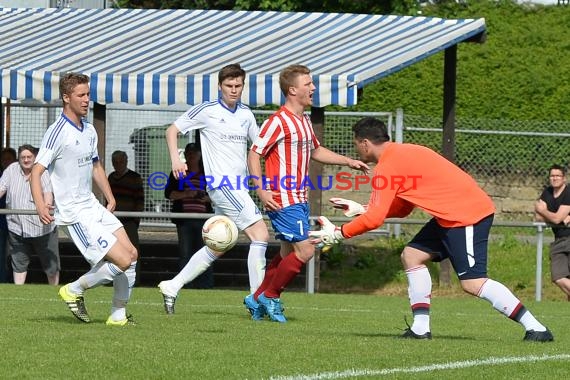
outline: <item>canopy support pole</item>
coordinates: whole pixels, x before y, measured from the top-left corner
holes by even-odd
[[[97,133],[98,137],[98,143],[97,148],[99,156],[99,160],[105,169],[105,159],[106,137],[106,105],[95,103],[93,105],[93,124]],[[106,201],[102,192],[94,183],[93,189],[94,193],[101,203],[105,205]]]
[[[445,158],[452,162],[455,162],[455,139],[456,95],[456,76],[457,54],[457,45],[453,45],[445,50],[444,59],[444,80],[443,103],[443,122],[442,153]],[[451,264],[448,258],[440,262],[440,269],[439,282],[440,286],[447,287],[451,286]]]
[[[310,187],[309,194],[310,216],[318,216],[322,215],[322,189],[319,188],[319,183],[322,183],[323,169],[323,164],[311,160],[309,170],[309,177],[314,189]],[[308,293],[314,293],[318,291],[319,279],[319,250],[317,250],[315,256],[306,264],[306,287]],[[311,107],[311,120],[314,132],[320,143],[324,144],[325,108]]]

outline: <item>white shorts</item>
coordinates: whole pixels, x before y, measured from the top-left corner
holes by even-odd
[[[208,190],[208,194],[213,204],[215,214],[221,215],[225,215],[232,219],[236,224],[238,228],[242,231],[253,224],[262,219],[261,213],[249,194],[248,190],[236,190],[225,187],[220,187],[220,188]]]
[[[73,241],[75,245],[92,267],[102,260],[117,240],[113,233],[117,230],[122,227],[121,222],[102,205],[98,204],[91,209],[82,211],[78,218],[79,221],[70,225],[61,225],[62,229]]]

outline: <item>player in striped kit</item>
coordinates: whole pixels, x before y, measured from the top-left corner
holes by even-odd
[[[263,279],[265,268],[265,254],[269,238],[268,230],[260,212],[249,194],[248,184],[243,185],[243,179],[247,177],[247,144],[256,138],[259,130],[254,116],[250,109],[240,101],[246,74],[239,64],[230,64],[220,70],[218,77],[220,96],[217,100],[204,102],[191,108],[177,119],[167,130],[166,139],[172,164],[172,172],[177,179],[186,176],[187,165],[180,160],[177,141],[179,133],[186,133],[193,130],[200,130],[200,140],[202,148],[202,155],[206,177],[206,189],[214,207],[215,213],[225,215],[232,219],[251,241],[248,256],[248,270],[251,293],[255,292]],[[160,282],[159,289],[162,294],[166,313],[173,314],[176,299],[181,288],[205,271],[217,259],[225,252],[216,252],[203,245],[190,259],[183,269],[173,279]]]
[[[307,187],[303,185],[303,180],[308,177],[310,159],[326,164],[344,165],[354,169],[368,171],[368,166],[362,162],[335,153],[321,146],[314,133],[310,119],[304,110],[312,104],[315,87],[308,68],[301,65],[291,65],[280,72],[280,88],[286,99],[285,104],[263,124],[259,135],[249,153],[248,162],[257,192],[266,210],[276,234],[276,238],[281,239],[280,254],[275,256],[267,268],[264,280],[256,292],[244,300],[254,320],[261,320],[267,313],[272,321],[286,322],[281,303],[280,296],[282,292],[301,270],[302,266],[314,256],[314,246],[308,242],[309,218],[309,209],[307,201]],[[261,157],[265,158],[265,176],[270,180],[265,183],[262,178]]]
[[[112,213],[116,203],[97,151],[97,134],[95,128],[83,118],[87,115],[89,104],[89,77],[83,74],[69,73],[62,76],[59,86],[61,97],[63,101],[63,111],[59,118],[49,127],[44,136],[31,175],[31,191],[40,220],[45,224],[55,221],[71,238],[78,249],[92,267],[90,271],[75,281],[60,288],[59,294],[76,318],[84,322],[91,322],[90,318],[85,307],[83,294],[88,289],[112,282],[114,290],[111,313],[105,324],[113,326],[123,326],[134,323],[126,313],[126,306],[134,286],[137,251],[129,239],[121,223]],[[53,206],[44,201],[41,185],[41,176],[48,167],[52,184],[55,201],[55,216],[50,215]],[[92,192],[92,179],[99,186],[107,201],[107,207],[102,206]]]

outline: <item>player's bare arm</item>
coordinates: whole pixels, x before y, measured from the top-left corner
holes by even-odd
[[[172,171],[175,178],[178,179],[183,178],[187,170],[186,164],[182,162],[179,156],[178,149],[178,135],[179,131],[177,127],[173,124],[166,130],[166,141],[172,166]]]
[[[52,210],[54,209],[54,197],[53,192],[49,192],[49,191],[43,193],[43,198],[45,203],[51,211]]]
[[[252,177],[252,181],[254,186],[255,186],[256,192],[266,210],[273,211],[279,210],[281,208],[279,204],[273,199],[273,195],[271,191],[266,191],[263,185],[261,163],[261,156],[257,153],[251,150],[250,150],[248,154],[248,166],[249,172]]]
[[[323,146],[320,146],[311,152],[311,158],[316,161],[325,164],[341,165],[350,167],[350,168],[362,171],[366,174],[368,174],[370,169],[368,165],[363,162],[359,160],[355,160],[351,158],[341,155],[331,151]]]
[[[102,192],[107,202],[106,208],[110,211],[114,211],[116,206],[116,202],[109,184],[108,178],[102,165],[100,161],[93,162],[93,173],[92,175],[95,182],[99,188]]]
[[[51,214],[53,207],[51,204],[47,204],[44,199],[43,192],[41,185],[41,177],[44,172],[46,168],[41,165],[36,163],[33,167],[30,177],[30,186],[33,200],[35,204],[38,215],[40,219],[43,224],[49,224],[53,222],[54,218]]]

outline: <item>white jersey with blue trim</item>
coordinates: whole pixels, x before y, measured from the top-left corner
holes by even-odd
[[[53,189],[55,204],[55,220],[57,225],[66,225],[76,223],[78,214],[84,209],[90,209],[98,201],[92,191],[92,184],[93,162],[99,160],[97,148],[97,134],[94,126],[83,119],[79,127],[62,114],[48,129],[44,136],[35,162],[48,169]]]
[[[234,110],[229,110],[219,99],[215,101],[204,102],[191,108],[177,119],[174,123],[180,132],[184,134],[192,130],[200,129],[200,139],[202,155],[208,189],[217,188],[221,186],[228,186],[234,189],[243,189],[248,187],[247,178],[248,173],[247,164],[248,141],[253,142],[260,131],[254,116],[249,107],[238,102]]]

